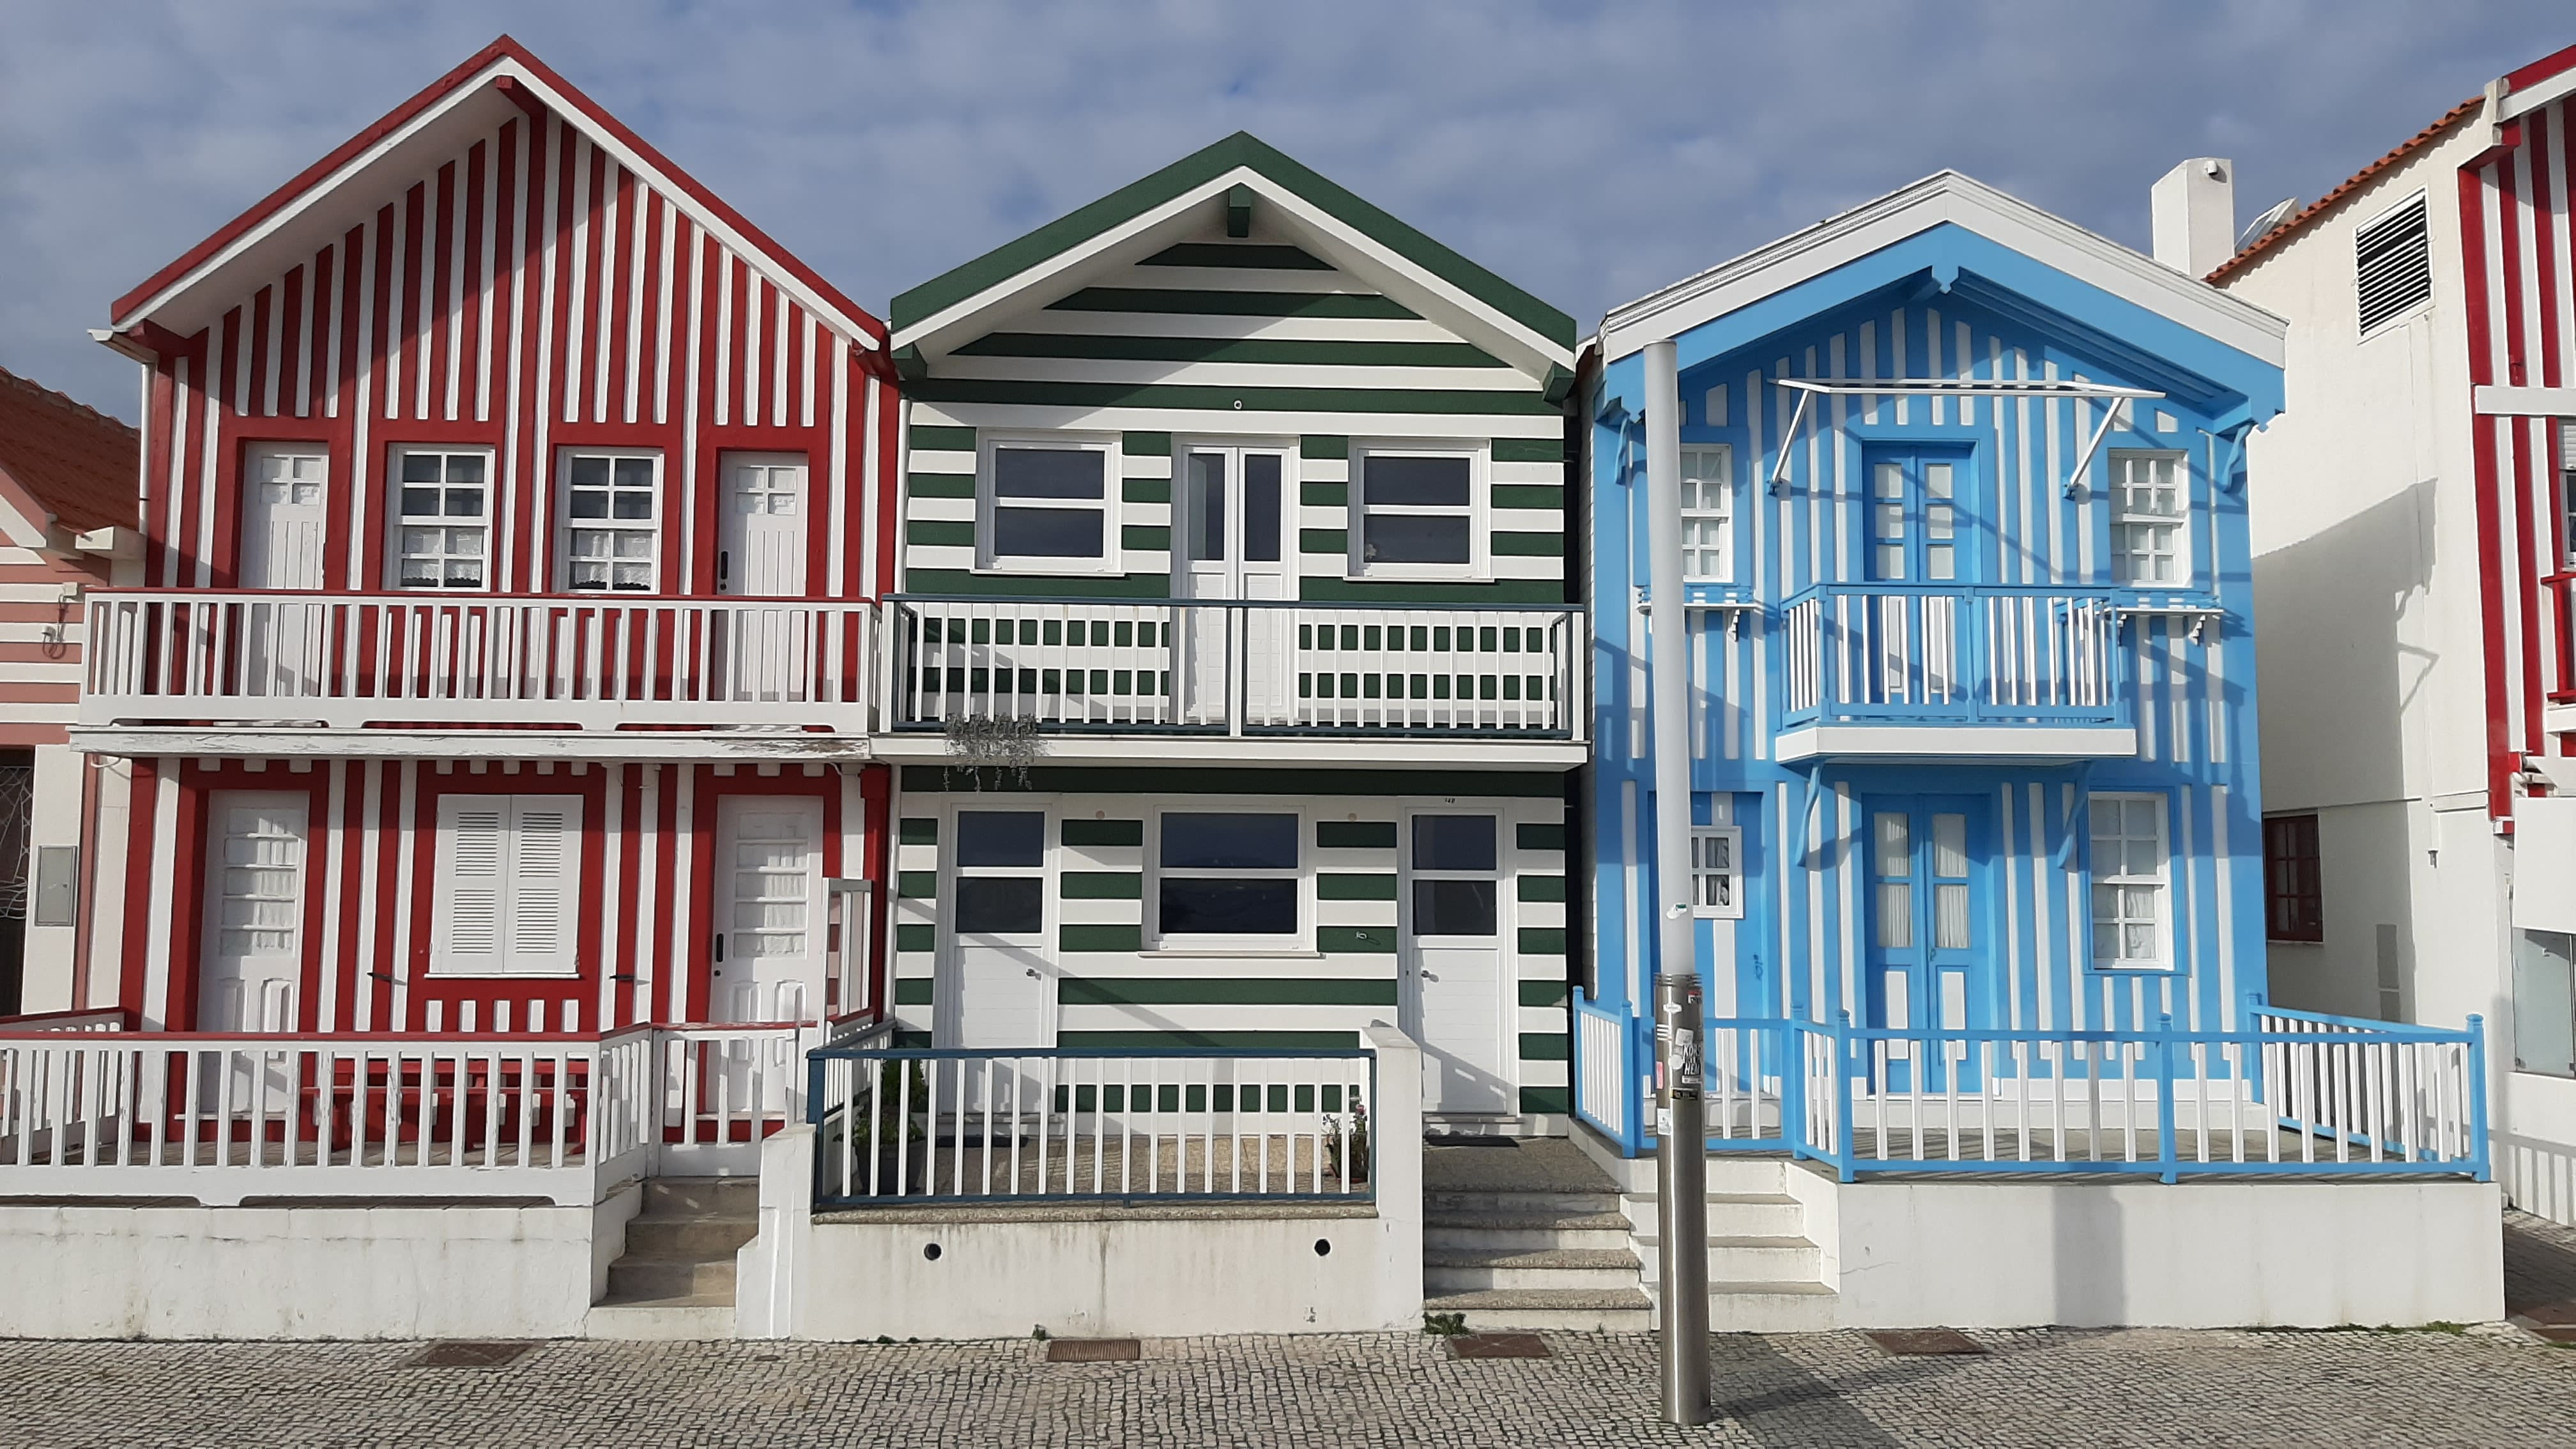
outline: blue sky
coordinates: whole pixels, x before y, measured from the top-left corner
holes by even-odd
[[[113,298],[505,29],[866,306],[1232,131],[1247,128],[1592,325],[1606,308],[1934,170],[1953,166],[2131,245],[2145,245],[2148,184],[2184,155],[2234,156],[2243,214],[2286,194],[2313,197],[2500,74],[2576,39],[2568,0],[2170,0],[2152,5],[2006,0],[1580,4],[1580,0],[1301,0],[1292,6],[1099,0],[1044,5],[584,0],[373,5],[302,0],[0,0],[0,363],[128,418],[137,412],[134,368],[85,339]]]

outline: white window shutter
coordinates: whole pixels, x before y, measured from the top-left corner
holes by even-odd
[[[579,798],[571,796],[523,796],[512,799],[512,907],[507,936],[508,966],[514,972],[569,974],[576,969],[576,907],[578,902],[581,847]]]
[[[436,910],[433,921],[432,970],[467,974],[490,974],[503,969],[502,934],[506,913],[506,830],[510,801],[505,797],[448,795],[440,799],[437,847]]]

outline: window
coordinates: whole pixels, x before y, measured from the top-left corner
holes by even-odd
[[[1044,932],[1045,892],[1045,814],[1037,811],[961,811],[956,818],[951,924],[958,934],[985,936],[1039,936]]]
[[[2418,194],[2356,232],[2356,283],[2358,330],[2364,335],[2428,302],[2430,298],[2429,236],[2424,195]]]
[[[1692,865],[1692,898],[1695,916],[1702,918],[1743,919],[1740,887],[1741,828],[1729,826],[1695,826],[1691,841]]]
[[[569,452],[564,458],[564,583],[573,591],[655,592],[658,587],[659,533],[658,526],[659,456],[641,452]]]
[[[2559,496],[2562,558],[2571,571],[2576,571],[2576,422],[2563,422],[2559,428]]]
[[[2135,588],[2180,587],[2190,583],[2187,520],[2188,503],[2187,464],[2183,453],[2115,451],[2110,454],[2113,499],[2112,548],[2117,584]]]
[[[1110,566],[1114,556],[1111,544],[1110,447],[1106,439],[1048,439],[993,442],[986,447],[982,462],[984,495],[980,566],[1059,572],[1096,572]]]
[[[2564,1077],[2576,1075],[2576,937],[2556,932],[2528,930],[2517,932],[2513,960],[2513,1045],[2516,1070]]]
[[[2166,802],[2163,796],[2096,794],[2089,798],[2092,896],[2092,965],[2106,969],[2166,969],[2170,964],[2167,907],[2168,888],[2165,825]]]
[[[432,933],[432,972],[461,975],[571,975],[577,971],[581,799],[576,796],[450,794],[440,797],[438,812],[436,902]]]
[[[1499,934],[1500,867],[1497,818],[1490,815],[1417,815],[1412,818],[1411,879],[1411,933],[1414,937],[1491,938]]]
[[[1156,932],[1162,945],[1288,947],[1302,935],[1298,816],[1292,813],[1167,812],[1158,817],[1154,913]]]
[[[489,459],[485,453],[400,448],[396,453],[393,519],[396,558],[393,571],[396,587],[407,589],[480,589],[487,586],[490,506]]]
[[[1684,579],[1694,581],[1731,582],[1731,516],[1732,488],[1731,448],[1721,446],[1683,448],[1681,454],[1681,517]]]
[[[1478,567],[1477,487],[1480,453],[1394,447],[1354,448],[1349,568],[1354,577],[1473,577]]]
[[[2318,815],[2304,814],[2268,818],[2263,822],[2267,936],[2275,941],[2322,942],[2323,936]]]

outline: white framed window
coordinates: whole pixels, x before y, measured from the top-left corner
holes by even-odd
[[[949,919],[953,933],[987,939],[999,938],[1033,944],[1044,940],[1046,905],[1046,812],[1025,810],[959,810],[955,818]]]
[[[564,450],[558,475],[561,504],[562,558],[561,587],[568,591],[656,592],[660,588],[661,455],[649,450],[583,448]]]
[[[575,975],[577,955],[582,800],[576,795],[449,794],[440,796],[437,813],[435,906],[433,915],[431,972],[443,975]]]
[[[1455,445],[1354,444],[1351,448],[1347,574],[1354,578],[1464,579],[1481,577],[1487,566],[1485,515],[1486,451]]]
[[[1691,837],[1692,900],[1695,917],[1714,919],[1743,919],[1740,865],[1742,834],[1739,826],[1695,826]]]
[[[981,442],[978,474],[977,567],[1024,572],[1095,573],[1116,571],[1120,559],[1115,488],[1117,448],[1114,437],[1063,434],[988,438]]]
[[[2091,963],[2096,969],[2171,969],[2174,964],[2170,911],[2170,858],[2167,843],[2167,797],[2156,793],[2104,794],[2089,796],[2092,948]]]
[[[2563,566],[2576,571],[2576,421],[2562,421],[2559,426],[2558,478],[2559,482],[2560,538]]]
[[[1412,815],[1409,863],[1409,935],[1450,941],[1495,939],[1501,934],[1501,871],[1499,818],[1490,814],[1425,814]]]
[[[1732,581],[1732,449],[1725,445],[1684,446],[1681,451],[1681,519],[1684,579],[1692,581],[1725,582]]]
[[[1299,950],[1308,938],[1301,850],[1302,818],[1295,812],[1195,809],[1159,811],[1154,822],[1148,896],[1148,934],[1157,949]]]
[[[2364,337],[2409,316],[2430,301],[2429,233],[2425,193],[2417,192],[2359,228],[2355,234],[2355,279],[2358,333]]]
[[[2179,588],[2190,584],[2188,464],[2181,452],[2114,450],[2109,455],[2113,512],[2111,527],[2115,580],[2120,586],[2138,588]]]
[[[488,589],[492,509],[491,455],[486,451],[399,446],[393,449],[390,520],[393,536],[392,586],[401,589]]]

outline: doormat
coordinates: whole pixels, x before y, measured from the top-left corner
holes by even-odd
[[[1962,1332],[1946,1328],[1871,1331],[1865,1334],[1885,1352],[1894,1356],[1940,1356],[1985,1354],[1986,1350]]]
[[[1552,1349],[1535,1333],[1473,1333],[1453,1336],[1448,1339],[1453,1357],[1459,1359],[1536,1359],[1552,1357]]]
[[[505,1365],[526,1354],[534,1345],[526,1342],[444,1341],[429,1345],[399,1366],[414,1367],[479,1368]]]
[[[1423,1139],[1427,1146],[1456,1147],[1516,1148],[1521,1139],[1490,1134],[1426,1132]]]
[[[1140,1342],[1133,1338],[1101,1339],[1071,1339],[1057,1338],[1048,1340],[1046,1361],[1052,1363],[1084,1363],[1137,1361],[1140,1357]]]

